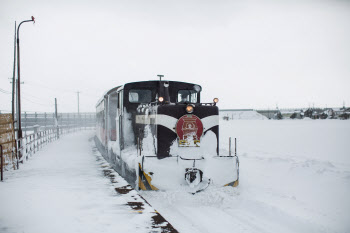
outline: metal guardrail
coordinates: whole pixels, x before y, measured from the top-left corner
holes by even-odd
[[[17,150],[18,156],[17,165],[18,167],[20,162],[23,162],[24,159],[28,160],[29,156],[31,156],[45,145],[53,141],[58,139],[58,135],[56,132],[57,129],[48,129],[50,130],[40,131],[35,133],[29,134],[20,139],[16,140]],[[20,147],[17,145],[21,145]]]
[[[22,131],[31,131],[36,126],[45,127],[45,129],[54,127],[56,124],[56,118],[54,113],[31,113],[23,112],[21,121],[22,123]],[[86,127],[90,127],[95,126],[96,122],[96,113],[79,113],[81,114],[73,113],[57,113],[57,124],[61,126],[73,126]]]

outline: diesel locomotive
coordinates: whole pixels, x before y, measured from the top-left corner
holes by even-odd
[[[239,182],[239,163],[237,155],[225,154],[219,150],[219,111],[217,105],[218,99],[216,98],[210,103],[201,103],[201,86],[196,84],[174,81],[154,80],[128,83],[113,88],[106,92],[96,105],[97,124],[95,142],[99,150],[104,157],[121,176],[125,178],[132,187],[141,190],[158,190],[180,189],[187,190],[193,193],[203,190],[210,185],[223,186],[237,186]]]

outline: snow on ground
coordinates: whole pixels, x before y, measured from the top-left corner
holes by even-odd
[[[307,121],[291,120],[285,121],[236,120],[232,121],[221,121],[220,136],[222,148],[228,148],[228,137],[238,137],[238,154],[240,158],[240,184],[238,188],[226,187],[218,189],[209,188],[203,192],[193,195],[177,191],[157,192],[142,192],[143,196],[180,232],[246,232],[250,233],[257,232],[299,232],[303,233],[322,232],[350,232],[349,212],[350,208],[350,151],[348,145],[350,134],[350,121],[330,120]]]
[[[349,212],[350,208],[350,163],[348,142],[350,137],[350,121],[330,120],[289,120],[283,121],[263,120],[235,120],[220,122],[221,149],[228,149],[228,136],[238,137],[238,154],[240,158],[240,184],[237,188],[227,187],[215,188],[211,186],[206,190],[195,195],[178,191],[151,191],[140,193],[181,233],[192,232],[233,232],[262,233],[266,232],[299,233],[325,232],[330,233],[345,233],[350,232]],[[18,170],[5,173],[5,181],[0,184],[0,232],[10,233],[17,232],[35,233],[50,232],[150,232],[149,215],[134,213],[125,203],[129,201],[116,193],[109,179],[103,176],[100,165],[92,151],[88,140],[93,133],[82,132],[64,136],[58,141],[47,145]]]
[[[268,119],[267,117],[253,110],[249,111],[245,110],[247,111],[220,111],[220,119],[224,118],[222,117],[227,117],[232,120],[232,119],[239,120],[263,120]]]
[[[19,170],[6,172],[4,182],[0,182],[0,233],[45,233],[80,232],[84,233],[109,232],[149,232],[151,227],[150,214],[136,212],[126,205],[127,201],[124,196],[118,195],[109,179],[104,176],[100,166],[97,161],[97,157],[93,154],[90,139],[95,132],[87,131],[62,136],[60,140],[47,145],[31,157],[28,162],[22,165]]]

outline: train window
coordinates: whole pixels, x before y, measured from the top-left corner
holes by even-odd
[[[152,100],[152,94],[151,90],[143,90],[137,89],[133,89],[129,91],[129,102],[132,103],[150,103]]]
[[[116,121],[117,113],[118,97],[117,93],[114,93],[109,96],[108,101],[109,106],[108,107],[108,122],[109,140],[112,141],[116,141],[117,134],[116,133]]]
[[[188,103],[197,103],[197,92],[193,90],[180,90],[179,89],[178,94],[177,102],[183,103],[187,102]]]
[[[118,113],[118,116],[122,115],[123,111],[123,90],[122,90],[118,92],[118,97],[119,101],[118,102],[118,110],[116,111],[118,111],[117,115]]]

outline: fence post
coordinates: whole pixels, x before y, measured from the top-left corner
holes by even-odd
[[[35,143],[36,141],[36,135],[34,132],[33,136],[33,140],[34,148],[33,152],[35,153],[35,150],[37,147]]]
[[[25,111],[25,125],[24,123],[25,127],[25,137],[27,134],[27,114]]]
[[[59,131],[58,116],[56,111],[55,115],[55,119],[56,129],[56,138],[59,139],[59,135],[60,135]]]
[[[57,128],[55,126],[55,124],[56,115],[54,112],[52,115],[52,122],[51,129]],[[52,134],[54,131],[55,130],[52,130]],[[50,140],[51,142],[51,138],[50,136]]]
[[[229,137],[229,156],[231,156],[231,137]]]
[[[235,137],[235,155],[237,158],[237,141]]]
[[[3,147],[4,146],[0,145],[0,152],[1,150],[0,154],[1,156],[0,155],[1,163],[1,181],[3,181]]]
[[[42,147],[42,135],[40,131],[38,133],[38,142],[39,146],[38,149],[40,150]]]
[[[26,146],[25,150],[26,152],[26,156],[28,153],[28,149],[27,145],[28,143],[27,136],[25,136],[26,140]]]

